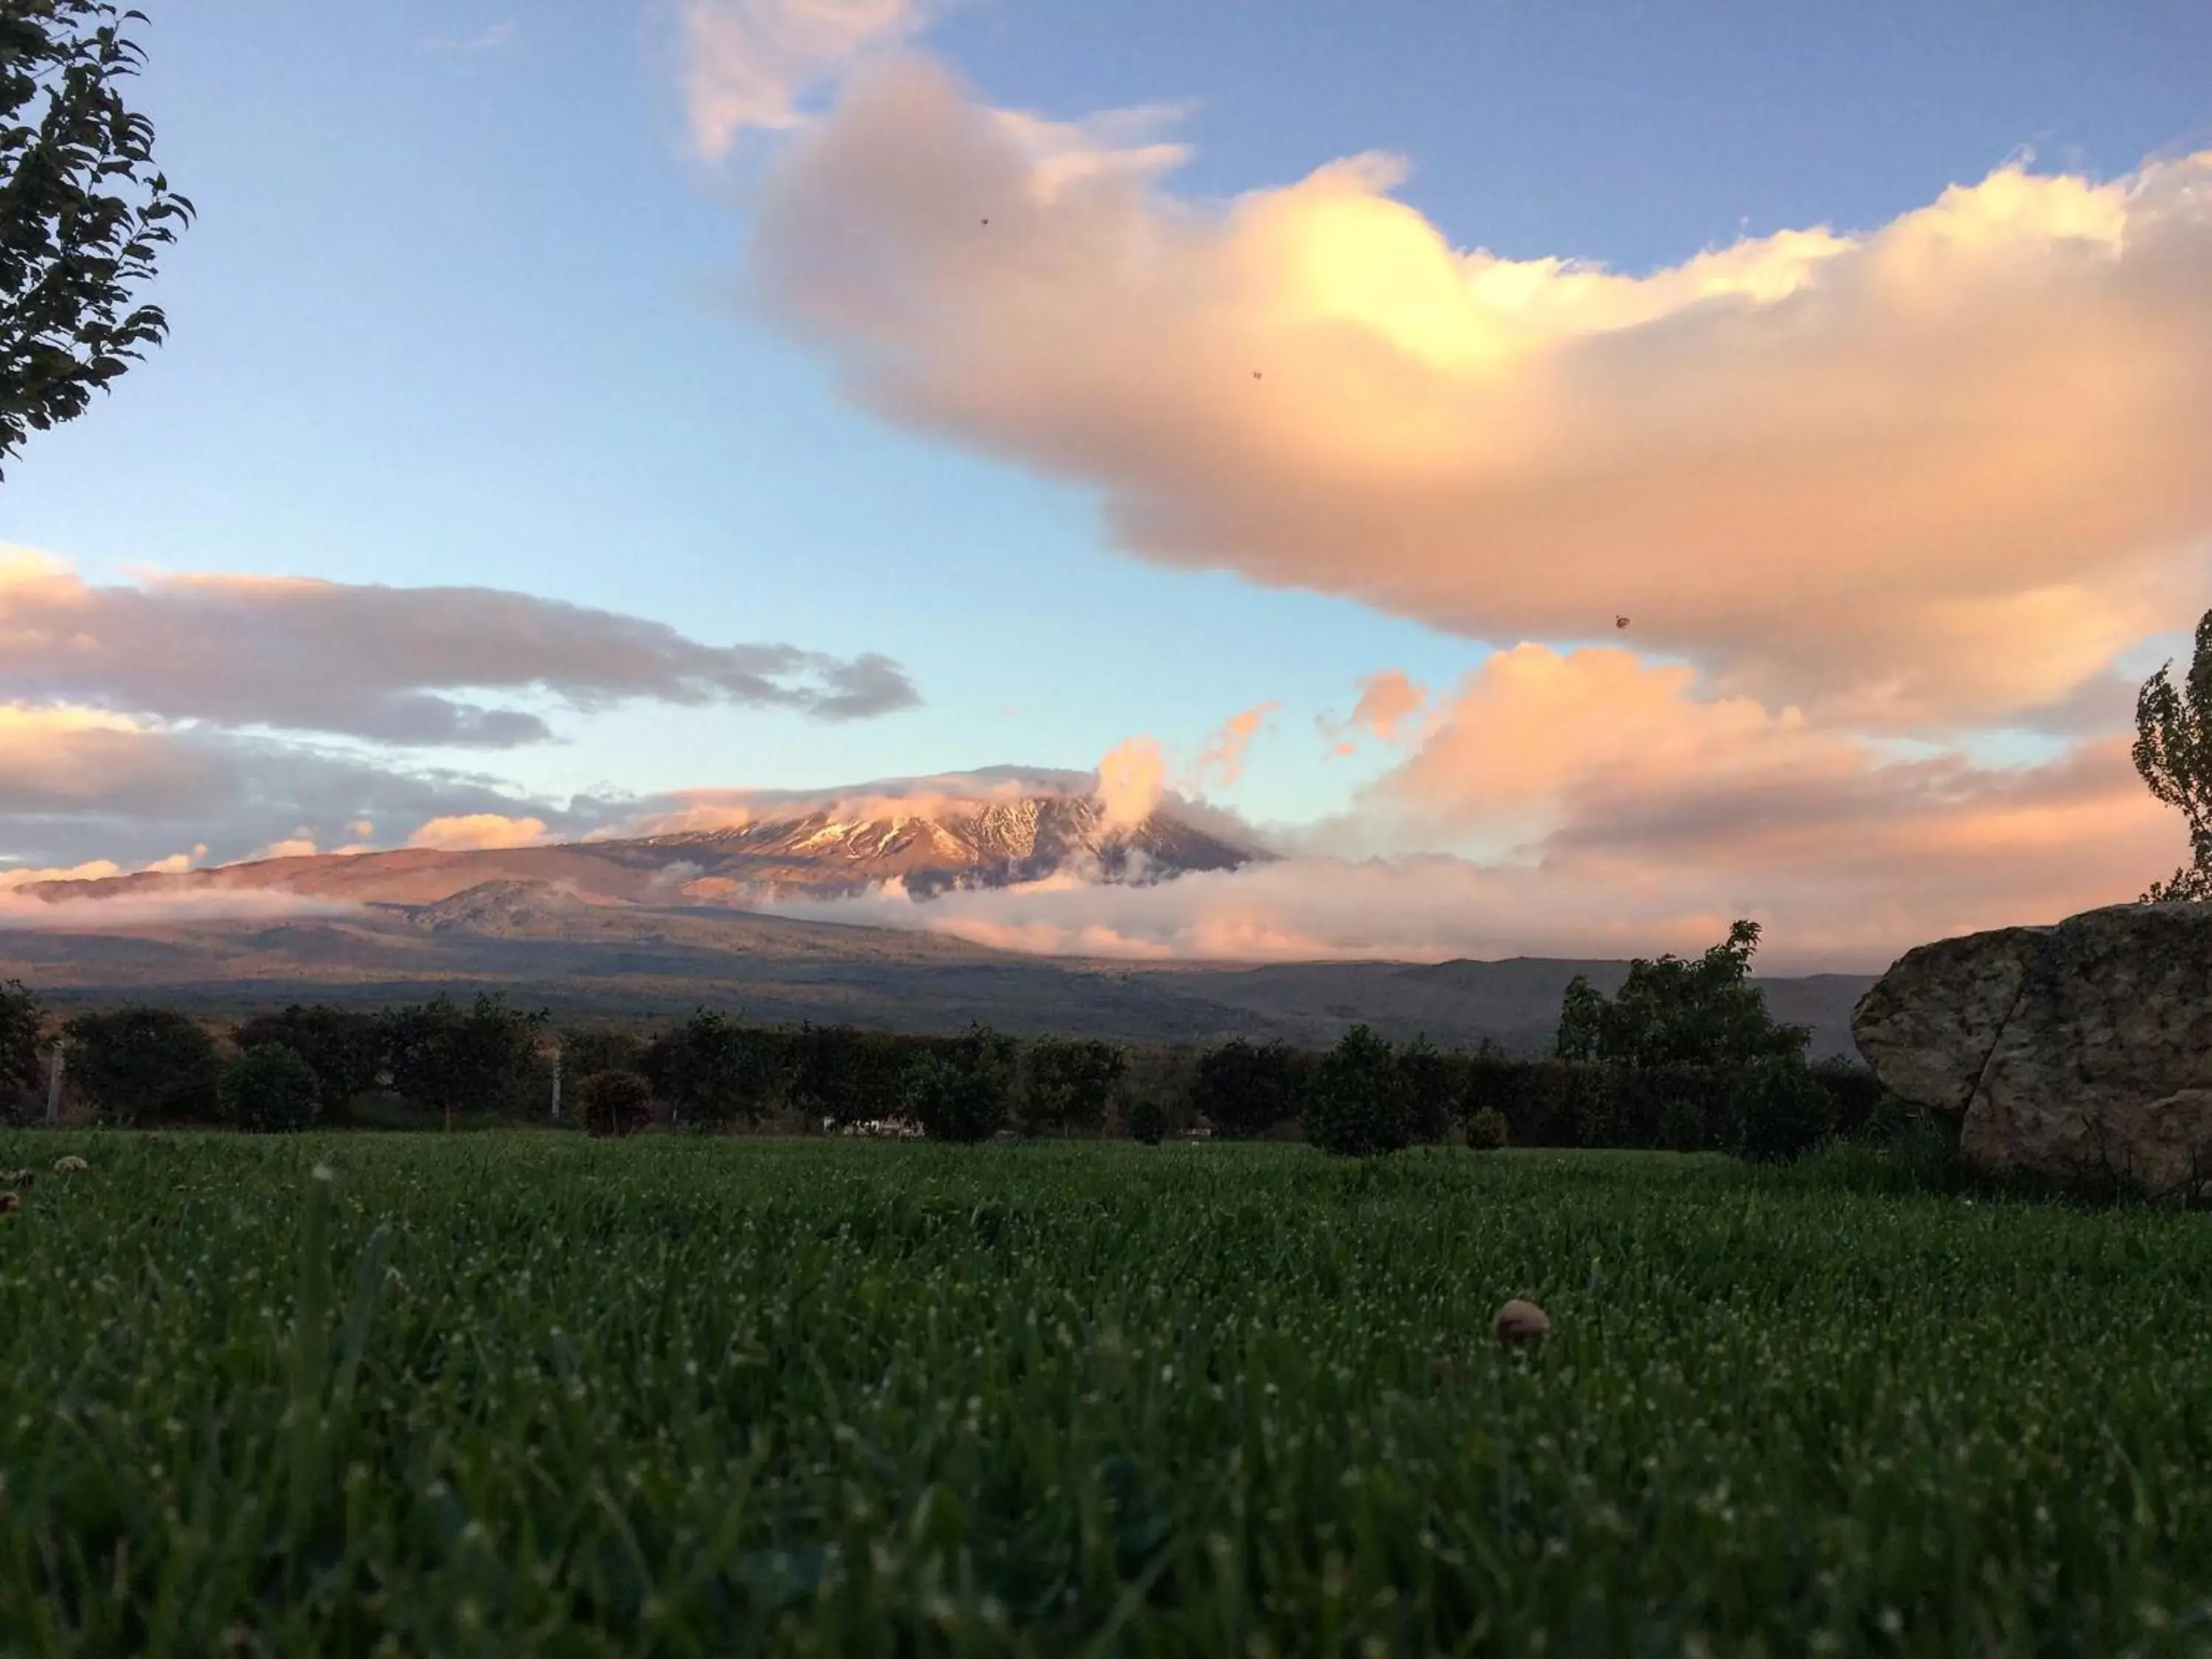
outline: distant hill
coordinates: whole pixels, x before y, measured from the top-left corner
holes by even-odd
[[[844,1021],[893,1030],[951,1030],[977,1020],[1023,1034],[1052,1031],[1148,1042],[1206,1042],[1241,1035],[1322,1046],[1358,1022],[1399,1038],[1425,1033],[1447,1047],[1491,1038],[1523,1053],[1549,1046],[1565,984],[1578,971],[1608,990],[1626,976],[1626,963],[1534,959],[1435,963],[1136,964],[1026,957],[926,933],[788,920],[720,907],[586,902],[570,883],[490,880],[418,902],[372,900],[349,912],[274,920],[119,921],[113,926],[0,930],[0,979],[20,976],[64,1005],[149,1000],[228,1015],[300,999],[375,1004],[493,985],[563,1012],[665,1018],[705,1002],[759,1021]],[[1777,1016],[1813,1027],[1815,1054],[1851,1053],[1848,1014],[1871,975],[1760,980]],[[321,865],[334,869],[392,854]]]

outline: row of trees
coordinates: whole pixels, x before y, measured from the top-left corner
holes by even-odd
[[[387,1090],[439,1112],[449,1127],[461,1112],[526,1110],[534,1103],[539,1036],[547,1016],[515,1009],[497,994],[482,994],[465,1006],[444,997],[380,1013],[299,1006],[247,1021],[222,1040],[211,1027],[176,1011],[137,1006],[78,1015],[52,1029],[35,997],[18,983],[0,984],[0,1104],[23,1109],[56,1047],[64,1052],[70,1088],[105,1121],[125,1126],[227,1121],[255,1129],[299,1129],[376,1090]]]
[[[1611,999],[1579,977],[1565,994],[1554,1055],[1519,1060],[1487,1043],[1472,1054],[1443,1052],[1424,1039],[1401,1045],[1359,1026],[1323,1054],[1237,1038],[1194,1054],[1048,1036],[1024,1042],[981,1026],[955,1037],[902,1035],[839,1027],[759,1028],[705,1009],[658,1033],[611,1027],[553,1031],[546,1018],[487,994],[465,1005],[445,998],[380,1013],[299,1006],[245,1022],[222,1042],[206,1027],[172,1011],[137,1008],[78,1016],[63,1026],[74,1087],[105,1119],[126,1123],[226,1121],[252,1128],[301,1127],[380,1091],[404,1097],[453,1125],[463,1116],[544,1115],[568,1078],[571,1112],[600,1133],[623,1133],[654,1118],[708,1130],[796,1118],[810,1127],[890,1120],[939,1139],[974,1142],[1009,1129],[1029,1135],[1124,1133],[1154,1141],[1180,1129],[1260,1139],[1298,1125],[1307,1139],[1331,1152],[1367,1157],[1462,1132],[1471,1143],[1722,1150],[1783,1159],[1869,1121],[1881,1092],[1863,1066],[1807,1064],[1805,1029],[1774,1023],[1749,975],[1759,930],[1746,921],[1699,958],[1638,961]],[[29,993],[0,987],[0,1090],[30,1091],[39,1074],[43,1018]]]

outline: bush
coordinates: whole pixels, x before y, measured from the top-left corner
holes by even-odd
[[[1887,1093],[1870,1066],[1846,1059],[1832,1056],[1812,1064],[1813,1077],[1828,1096],[1828,1113],[1832,1133],[1841,1138],[1856,1138],[1870,1131]]]
[[[1468,1147],[1480,1151],[1504,1150],[1510,1142],[1510,1128],[1505,1116],[1494,1107],[1484,1107],[1472,1113],[1468,1118],[1466,1128]]]
[[[306,1063],[315,1077],[319,1102],[335,1114],[376,1085],[387,1063],[386,1024],[373,1013],[344,1011],[319,1005],[309,1007],[293,1004],[278,1014],[257,1017],[240,1026],[234,1039],[242,1051],[251,1052],[277,1045],[289,1050]]]
[[[986,1028],[975,1027],[935,1054],[924,1054],[908,1067],[905,1094],[906,1110],[931,1139],[974,1144],[988,1139],[1006,1123],[1012,1103],[1015,1055],[1013,1041]]]
[[[1735,1095],[1735,1113],[1739,1127],[1738,1153],[1749,1162],[1778,1164],[1793,1162],[1830,1137],[1832,1125],[1829,1095],[1808,1067],[1791,1060],[1774,1060],[1745,1072]]]
[[[316,1071],[294,1048],[276,1042],[246,1049],[223,1070],[218,1092],[222,1115],[233,1127],[251,1132],[274,1133],[301,1131],[312,1126],[320,1109],[319,1086]]]
[[[1392,1045],[1364,1025],[1354,1026],[1316,1066],[1309,1085],[1304,1121],[1308,1140],[1325,1151],[1340,1156],[1373,1157],[1396,1152],[1410,1144],[1413,1137],[1415,1116],[1403,1071]]]
[[[1297,1113],[1300,1090],[1308,1063],[1307,1058],[1279,1040],[1261,1045],[1239,1037],[1211,1050],[1200,1057],[1192,1085],[1192,1106],[1219,1134],[1237,1138],[1259,1138]]]
[[[635,1133],[650,1121],[653,1097],[652,1085],[646,1078],[634,1072],[611,1070],[588,1075],[579,1085],[576,1091],[578,1109],[590,1134],[595,1137],[622,1137]]]
[[[1157,1146],[1164,1139],[1167,1127],[1167,1114],[1164,1105],[1155,1096],[1145,1095],[1132,1103],[1127,1117],[1128,1132],[1133,1139],[1144,1145]]]
[[[80,1015],[67,1024],[70,1077],[103,1118],[125,1124],[211,1121],[216,1115],[222,1065],[214,1039],[201,1025],[182,1014],[155,1008],[128,1007],[107,1012]]]

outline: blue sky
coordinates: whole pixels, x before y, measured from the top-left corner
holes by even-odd
[[[1484,660],[1485,643],[1299,579],[1270,587],[1251,559],[1193,570],[1133,558],[1102,511],[1104,489],[856,402],[838,353],[763,313],[750,258],[763,183],[802,134],[750,131],[726,157],[702,158],[688,136],[680,9],[586,0],[331,6],[228,0],[154,6],[140,101],[158,124],[161,161],[201,213],[159,278],[173,338],[70,428],[36,439],[0,489],[0,539],[66,557],[88,581],[117,581],[133,568],[507,588],[663,622],[702,641],[784,641],[833,655],[888,653],[914,678],[921,707],[838,725],[781,711],[643,702],[553,718],[562,742],[488,755],[400,757],[491,772],[526,794],[819,785],[1009,763],[1080,767],[1139,732],[1187,755],[1237,710],[1280,702],[1241,781],[1212,793],[1271,823],[1334,813],[1401,758],[1382,749],[1331,760],[1314,720],[1351,710],[1360,677],[1390,669],[1440,688]],[[1595,260],[1633,274],[1787,228],[1873,229],[2027,152],[2034,171],[2106,179],[2212,144],[2212,9],[2200,3],[1566,7],[1529,4],[972,0],[941,9],[912,42],[963,80],[978,104],[1066,119],[1127,106],[1171,105],[1190,157],[1164,186],[1201,210],[1364,150],[1396,153],[1412,169],[1395,193],[1458,248]]]

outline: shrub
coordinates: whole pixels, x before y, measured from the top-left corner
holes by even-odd
[[[1401,1150],[1413,1140],[1415,1117],[1399,1056],[1390,1044],[1362,1024],[1351,1029],[1316,1066],[1309,1085],[1304,1121],[1308,1140],[1327,1152],[1341,1156],[1371,1157]]]
[[[1104,1121],[1109,1108],[1127,1073],[1126,1054],[1116,1046],[1099,1040],[1064,1040],[1046,1036],[1030,1043],[1024,1067],[1018,1115],[1024,1133],[1035,1134],[1054,1128],[1065,1134],[1072,1130],[1096,1130]]]
[[[1167,1113],[1164,1106],[1155,1096],[1145,1095],[1132,1103],[1127,1116],[1127,1127],[1131,1138],[1144,1145],[1157,1146],[1164,1139],[1167,1127]]]
[[[628,1136],[643,1127],[651,1120],[653,1087],[646,1078],[634,1072],[611,1070],[590,1074],[579,1084],[576,1091],[578,1109],[591,1136],[605,1138]]]
[[[270,1042],[242,1051],[223,1071],[219,1086],[219,1102],[223,1119],[236,1128],[259,1133],[292,1132],[308,1128],[317,1118],[320,1103],[318,1074],[305,1058],[283,1043]]]
[[[162,1009],[128,1007],[106,1012],[80,1015],[65,1026],[70,1049],[70,1075],[101,1116],[125,1124],[210,1121],[216,1116],[222,1065],[214,1039],[202,1026],[182,1014]]]
[[[1480,1151],[1502,1150],[1510,1143],[1510,1128],[1505,1116],[1494,1107],[1483,1107],[1469,1115],[1466,1125],[1468,1143],[1470,1148]]]
[[[336,1113],[376,1085],[387,1063],[386,1024],[373,1013],[344,1011],[324,1006],[305,1006],[292,1005],[278,1014],[257,1017],[240,1026],[234,1038],[241,1050],[250,1052],[278,1045],[297,1054],[314,1073],[319,1103]]]
[[[1870,1131],[1887,1092],[1870,1067],[1842,1057],[1831,1057],[1814,1063],[1810,1069],[1814,1079],[1828,1097],[1828,1112],[1832,1133],[1838,1137],[1856,1138]]]
[[[1006,1123],[1012,1101],[1015,1057],[1013,1041],[986,1028],[975,1027],[935,1054],[925,1054],[908,1066],[905,1094],[907,1114],[921,1124],[928,1139],[960,1143],[985,1141]]]
[[[1206,1052],[1199,1060],[1192,1086],[1192,1106],[1220,1134],[1238,1138],[1259,1138],[1296,1114],[1307,1059],[1279,1040],[1261,1045],[1239,1037]]]
[[[1735,1095],[1735,1113],[1739,1127],[1738,1152],[1748,1162],[1778,1164],[1792,1162],[1830,1137],[1832,1124],[1830,1097],[1808,1067],[1790,1060],[1774,1060],[1745,1072]]]

